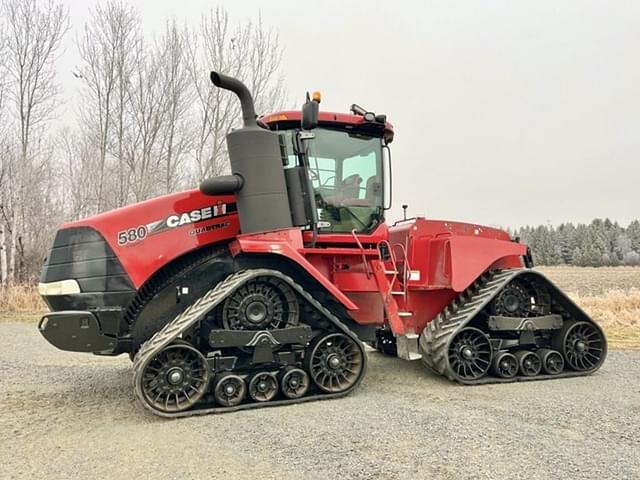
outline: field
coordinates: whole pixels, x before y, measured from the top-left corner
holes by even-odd
[[[605,329],[612,348],[640,350],[640,267],[601,267],[597,268],[560,266],[562,267],[538,267],[537,269],[546,275],[553,281],[575,301]],[[46,308],[33,286],[17,286],[10,289],[0,289],[0,321],[18,321],[35,322]]]
[[[542,267],[536,268],[546,275],[564,291],[596,321],[602,326],[606,333],[611,348],[640,350],[640,267],[571,267],[563,266],[561,267]]]

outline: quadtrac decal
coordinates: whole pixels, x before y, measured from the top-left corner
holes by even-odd
[[[224,217],[237,211],[235,203],[226,204],[222,203],[217,204],[181,213],[176,213],[160,220],[154,221],[145,225],[138,225],[118,232],[117,237],[117,242],[119,246],[123,246],[138,243],[150,236],[187,225],[193,225],[210,220],[214,218]],[[194,236],[230,226],[229,222],[228,222],[201,227],[197,227],[191,230],[188,234]]]

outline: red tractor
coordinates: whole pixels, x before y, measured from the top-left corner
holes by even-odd
[[[436,373],[463,384],[546,379],[590,374],[601,366],[608,350],[602,329],[533,266],[528,249],[505,232],[479,225],[414,218],[386,224],[384,216],[390,202],[390,154],[393,129],[385,117],[353,105],[350,114],[319,112],[319,94],[307,99],[301,111],[289,111],[256,117],[251,93],[239,80],[211,72],[213,84],[236,93],[241,103],[244,125],[227,136],[232,174],[205,180],[199,189],[167,195],[61,226],[42,272],[40,291],[50,309],[37,326],[44,337],[59,349],[107,355],[129,354],[134,364],[135,397],[149,410],[164,417],[237,410],[344,396],[356,388],[364,377],[367,365],[366,342],[383,353],[422,362]]]

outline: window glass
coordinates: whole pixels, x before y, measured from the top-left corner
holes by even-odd
[[[381,161],[382,155],[381,149],[382,145],[380,138],[354,134],[348,132],[318,128],[313,131],[315,137],[308,142],[309,175],[314,191],[319,222],[319,233],[350,232],[354,229],[359,232],[369,231],[382,220],[383,210]],[[298,164],[293,147],[293,140],[295,132],[291,131],[288,136],[286,150],[289,166]]]

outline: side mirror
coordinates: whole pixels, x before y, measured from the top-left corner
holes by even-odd
[[[383,145],[382,149],[382,153],[383,185],[383,208],[386,210],[390,209],[392,205],[392,178],[391,155],[391,151],[388,145]]]
[[[310,130],[315,129],[318,125],[319,106],[320,100],[320,96],[319,92],[314,92],[313,99],[310,99],[308,92],[306,101],[302,107],[302,116],[301,123],[302,129],[306,130]]]
[[[318,125],[318,117],[319,107],[317,103],[313,101],[303,103],[302,112],[302,128],[305,130],[310,130],[315,129]]]

